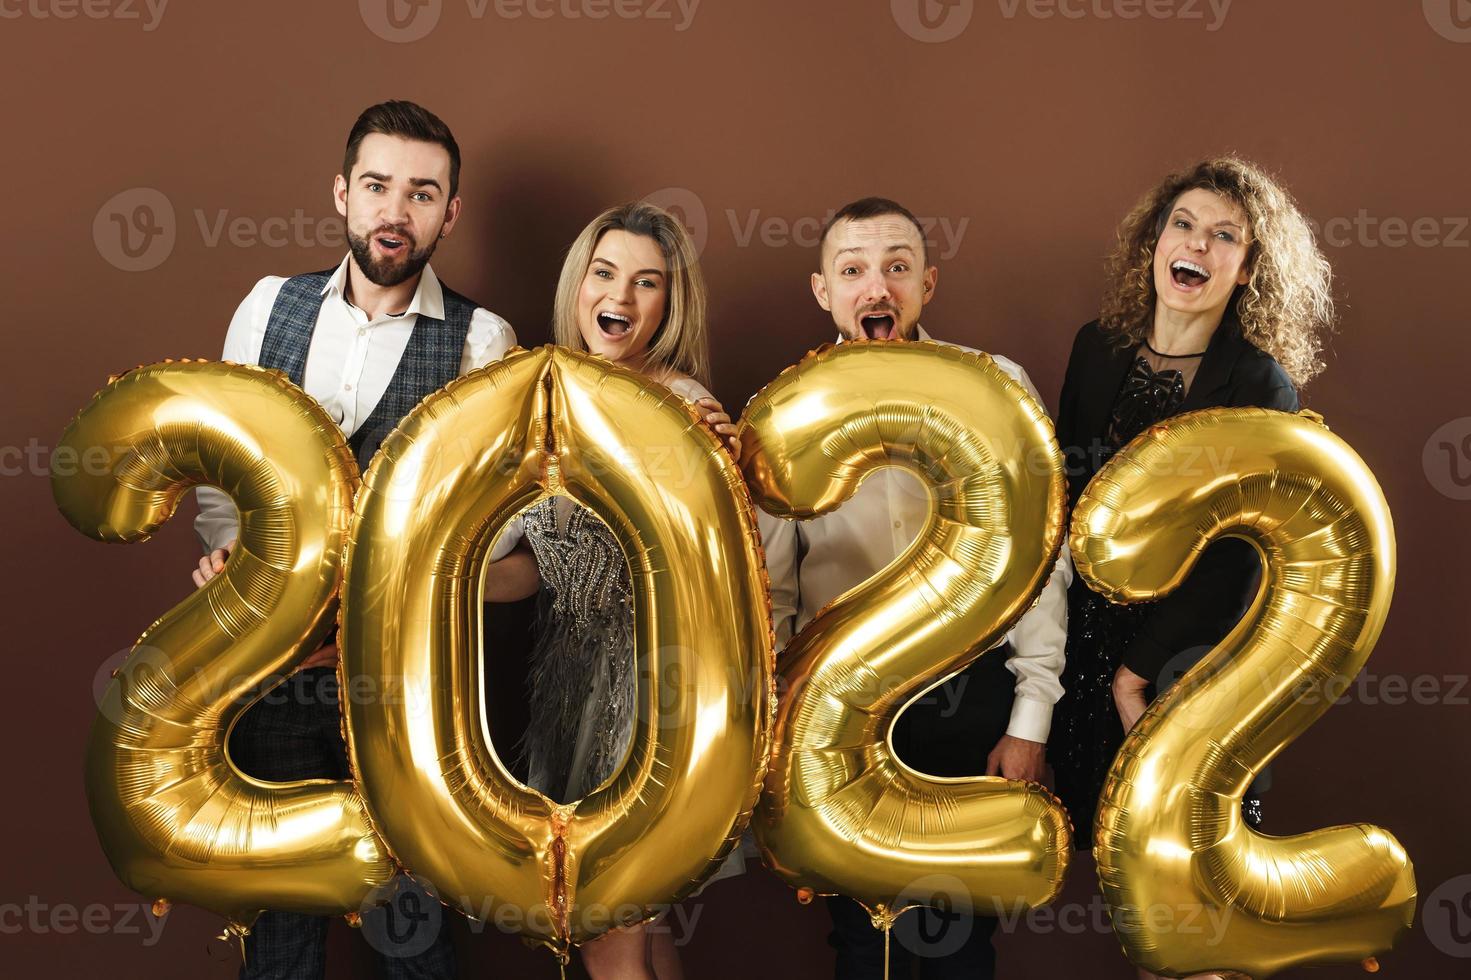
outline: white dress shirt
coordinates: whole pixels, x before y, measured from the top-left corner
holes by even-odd
[[[852,497],[833,512],[808,521],[787,521],[758,511],[771,586],[772,610],[778,648],[782,647],[834,599],[872,577],[906,549],[922,530],[931,509],[930,495],[915,474],[895,467],[885,467],[867,476]],[[1065,544],[1037,604],[1023,616],[1007,637],[1014,650],[1006,665],[1017,681],[1007,734],[1039,743],[1047,741],[1053,708],[1063,691],[1060,680],[1065,658],[1067,590],[1073,576],[1070,558]],[[1042,400],[1023,369],[1011,360],[992,354],[993,361],[1042,404]],[[920,327],[918,339],[933,339]]]
[[[304,390],[319,402],[349,437],[371,414],[390,384],[420,313],[442,321],[445,315],[443,289],[431,266],[426,266],[406,312],[372,319],[346,299],[349,256],[344,259],[321,292],[324,298],[313,333],[304,370]],[[236,310],[226,337],[221,360],[257,365],[270,314],[286,278],[271,275],[260,280]],[[460,374],[499,360],[517,343],[508,322],[480,307],[472,314],[460,367]],[[238,513],[231,499],[220,489],[205,486],[197,489],[200,512],[194,527],[207,551],[224,547],[238,536]]]

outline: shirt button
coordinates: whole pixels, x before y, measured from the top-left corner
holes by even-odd
[[[901,521],[894,521],[893,524],[894,529],[901,529]]]
[[[344,390],[347,391],[351,391],[353,386],[349,383],[344,385]]]
[[[357,332],[360,337],[366,336],[367,331],[367,327],[360,327]]]

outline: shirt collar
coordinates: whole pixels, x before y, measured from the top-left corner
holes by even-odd
[[[422,315],[432,319],[441,320],[445,318],[442,286],[431,266],[426,264],[422,272],[417,289],[405,313],[393,319],[401,319],[410,315]],[[346,302],[345,291],[348,273],[348,263],[353,260],[349,252],[321,290],[324,297],[335,294]]]

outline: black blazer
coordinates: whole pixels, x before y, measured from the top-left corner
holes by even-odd
[[[1239,539],[1224,539],[1207,548],[1189,578],[1174,592],[1153,604],[1143,626],[1124,652],[1123,665],[1163,688],[1173,679],[1159,676],[1168,663],[1178,655],[1192,650],[1198,657],[1224,637],[1242,616],[1257,590],[1261,565],[1254,548]],[[1068,472],[1069,509],[1102,465],[1102,445],[1115,399],[1134,360],[1134,347],[1118,347],[1094,321],[1081,328],[1075,339],[1061,394],[1056,429]],[[1234,314],[1229,312],[1211,341],[1180,411],[1184,412],[1211,407],[1257,407],[1294,412],[1300,407],[1296,389],[1277,361],[1244,338]],[[1081,580],[1075,580],[1073,589],[1087,589]]]

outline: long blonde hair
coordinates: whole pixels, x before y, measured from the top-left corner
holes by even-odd
[[[1108,263],[1108,283],[1102,305],[1101,326],[1121,344],[1135,345],[1148,338],[1157,300],[1153,275],[1154,250],[1176,199],[1191,189],[1207,189],[1225,198],[1244,210],[1249,223],[1248,282],[1235,290],[1231,300],[1245,339],[1274,357],[1299,388],[1324,369],[1320,356],[1324,335],[1333,328],[1332,268],[1316,243],[1311,226],[1287,191],[1260,167],[1236,157],[1222,157],[1201,162],[1190,170],[1170,175],[1146,195],[1124,219],[1118,230],[1118,243]]]
[[[619,230],[653,239],[660,247],[668,269],[668,291],[664,318],[651,340],[647,355],[649,362],[660,364],[689,376],[708,388],[710,372],[707,329],[707,295],[694,244],[682,223],[665,210],[645,202],[633,202],[607,210],[592,221],[570,246],[560,274],[554,305],[553,332],[555,344],[578,350],[587,350],[577,323],[577,299],[598,242],[608,231]]]

